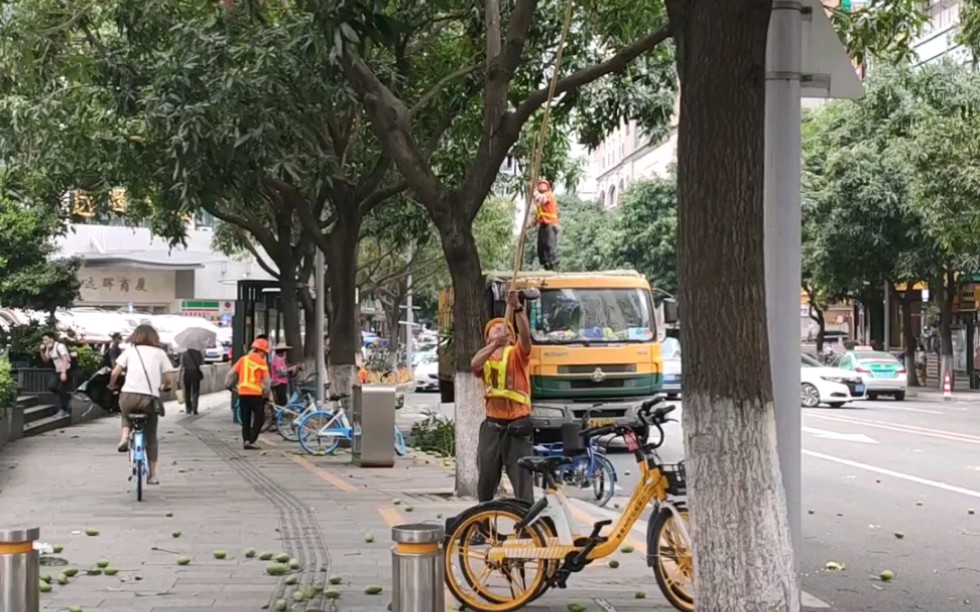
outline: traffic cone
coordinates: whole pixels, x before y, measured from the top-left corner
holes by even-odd
[[[952,401],[952,387],[950,373],[946,371],[944,378],[943,393],[944,401]]]

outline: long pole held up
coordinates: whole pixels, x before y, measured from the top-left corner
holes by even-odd
[[[575,1],[570,1],[567,6],[561,35],[557,51],[541,126],[536,140],[529,177],[529,189],[527,193],[525,210],[516,249],[513,274],[509,285],[513,285],[523,265],[523,259],[526,242],[526,238],[536,185],[539,177],[545,143],[550,120],[552,101],[554,97],[561,67],[565,45],[572,17],[574,13]],[[513,314],[512,309],[508,304],[505,316],[509,321]]]
[[[315,311],[314,324],[317,331],[316,338],[317,345],[316,356],[316,402],[321,405],[325,400],[325,383],[326,359],[324,341],[324,316],[326,304],[325,261],[323,252],[318,248],[315,255],[315,273],[316,277],[315,286]]]

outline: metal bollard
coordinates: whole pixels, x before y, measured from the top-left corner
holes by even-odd
[[[445,582],[444,553],[442,546],[444,531],[441,526],[429,524],[409,524],[394,527],[391,532],[395,545],[392,550],[392,575],[393,579],[392,612],[445,612],[445,599],[444,594]]]
[[[39,554],[33,547],[40,534],[40,528],[0,530],[0,612],[38,612],[40,603],[39,586],[40,577],[39,562]]]

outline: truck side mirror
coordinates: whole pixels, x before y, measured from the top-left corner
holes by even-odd
[[[677,322],[679,318],[678,313],[678,305],[675,299],[663,299],[664,323],[667,324],[673,324]]]

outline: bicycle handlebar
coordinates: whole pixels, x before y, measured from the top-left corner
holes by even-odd
[[[642,445],[656,448],[662,445],[664,441],[664,432],[661,426],[668,421],[667,415],[677,408],[675,404],[654,408],[665,400],[661,397],[657,397],[642,404],[637,414],[640,420],[631,423],[606,425],[586,429],[580,432],[580,436],[587,440],[591,438],[599,437],[610,434],[615,434],[619,436],[625,435],[628,431],[653,427],[657,429],[660,435],[658,443],[650,443]]]

